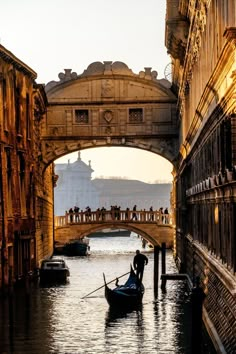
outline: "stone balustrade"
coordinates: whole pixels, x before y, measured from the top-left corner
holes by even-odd
[[[55,216],[55,227],[69,226],[71,224],[80,224],[103,223],[109,222],[128,223],[132,222],[137,223],[151,223],[161,225],[165,224],[172,225],[172,214],[162,214],[158,211],[147,211],[139,210],[141,211],[125,210],[116,211],[106,210],[97,210],[89,212],[87,211],[82,211],[77,213],[73,212],[73,213],[66,212],[64,216]]]

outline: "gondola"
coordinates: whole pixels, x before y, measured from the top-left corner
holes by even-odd
[[[107,301],[110,306],[114,308],[125,309],[136,308],[141,305],[143,296],[145,289],[143,285],[138,279],[131,265],[129,277],[124,285],[117,285],[115,289],[110,289],[107,284],[105,279],[105,275],[103,273],[105,285],[105,296]]]

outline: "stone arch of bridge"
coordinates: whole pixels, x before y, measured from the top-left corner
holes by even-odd
[[[145,223],[137,223],[133,222],[123,223],[116,222],[115,224],[111,222],[107,222],[104,224],[76,224],[68,225],[64,227],[56,227],[55,231],[56,239],[57,241],[64,240],[65,243],[69,240],[73,234],[73,238],[82,238],[87,236],[91,233],[105,229],[126,229],[135,233],[139,235],[147,241],[154,245],[161,246],[162,242],[166,242],[167,244],[172,246],[173,242],[173,232],[174,228],[170,225],[165,225],[159,226],[155,223],[149,224]]]
[[[123,62],[104,62],[91,63],[85,71],[80,75],[67,68],[64,73],[59,73],[59,81],[51,81],[45,87],[48,103],[47,113],[45,119],[42,123],[42,144],[41,149],[42,153],[40,157],[46,167],[58,158],[70,153],[80,150],[99,147],[126,147],[142,149],[159,155],[167,159],[174,165],[179,150],[178,141],[178,123],[176,106],[177,101],[170,84],[166,79],[157,79],[157,73],[149,68],[145,68],[136,75]]]
[[[103,226],[91,227],[91,229],[87,232],[82,234],[82,237],[88,236],[89,234],[94,232],[103,230],[109,228],[122,229],[126,229],[139,235],[147,241],[153,244],[157,243],[156,242],[151,235],[149,235],[144,231],[140,228],[136,226],[128,225],[126,228],[123,223],[119,225],[117,224],[115,225],[106,223],[106,226],[101,227]]]

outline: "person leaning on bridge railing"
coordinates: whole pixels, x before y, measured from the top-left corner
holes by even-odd
[[[153,207],[151,206],[149,210],[150,212],[150,216],[149,221],[153,221],[154,220],[154,216]]]
[[[127,206],[125,213],[125,220],[128,220],[129,218],[129,212],[130,210]]]
[[[74,222],[73,221],[73,214],[74,212],[72,208],[70,208],[69,211],[70,223]]]
[[[75,222],[79,222],[79,212],[80,208],[76,206],[74,206],[75,220]]]
[[[137,205],[134,205],[133,210],[132,216],[132,220],[135,219],[133,220],[137,220],[137,218],[138,220],[136,211],[137,209]]]
[[[101,218],[101,210],[99,207],[96,211],[96,219],[98,222]]]
[[[86,208],[85,215],[86,222],[87,221],[91,220],[91,209],[88,205]]]
[[[106,213],[106,208],[104,207],[102,207],[101,210],[102,221],[105,221]]]
[[[164,223],[167,224],[169,223],[169,212],[167,206],[164,211]]]
[[[158,221],[161,225],[163,223],[164,219],[163,207],[160,207],[159,210],[159,214]]]

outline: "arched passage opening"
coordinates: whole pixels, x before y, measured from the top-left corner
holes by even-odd
[[[116,206],[124,210],[127,208],[131,211],[136,204],[138,210],[157,210],[162,207],[164,209],[171,206],[172,170],[173,167],[171,163],[155,154],[138,149],[109,147],[110,148],[87,149],[63,157],[55,161],[55,172],[57,176],[57,185],[54,190],[55,196],[55,215],[64,215],[65,211],[75,207],[80,207],[79,211],[85,211],[87,207],[93,210],[105,208],[107,210],[112,206]]]
[[[67,221],[72,227],[75,223],[79,229],[73,228],[73,237],[83,237],[100,230],[110,230],[127,229],[137,234],[153,245],[157,244],[157,238],[152,237],[153,230],[148,231],[131,223],[127,225],[127,220],[143,222],[147,222],[154,218],[153,221],[157,220],[156,214],[161,209],[171,211],[172,173],[172,164],[157,156],[148,152],[143,152],[139,149],[115,148],[110,147],[109,149],[92,149],[93,154],[87,154],[88,162],[84,162],[82,157],[86,150],[80,151],[72,155],[68,155],[55,162],[55,171],[57,175],[57,185],[54,190],[55,194],[55,214],[57,218],[66,212],[67,217]],[[92,214],[90,226],[82,231],[81,226],[89,215],[89,210]],[[100,169],[98,173],[93,167],[93,161],[97,161],[97,165]],[[112,219],[116,223],[111,223]],[[137,219],[133,218],[136,214]],[[99,224],[95,224],[97,220]]]

